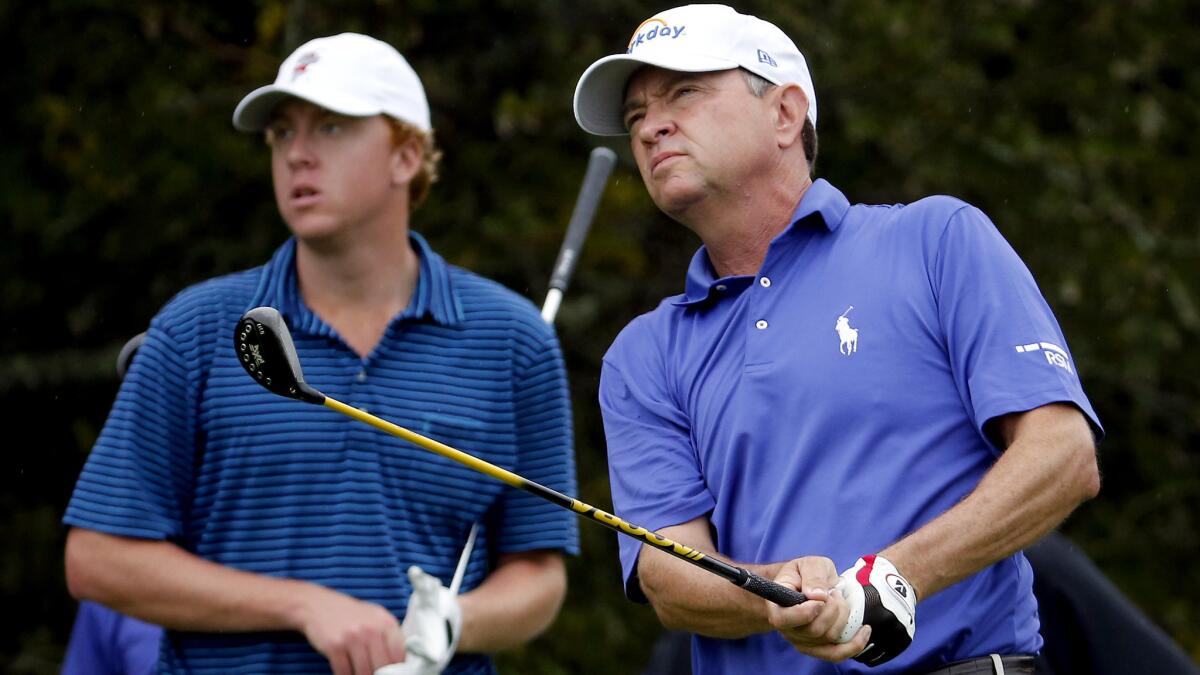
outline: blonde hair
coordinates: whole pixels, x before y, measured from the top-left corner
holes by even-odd
[[[384,119],[389,123],[394,146],[398,146],[414,138],[420,139],[423,157],[422,165],[409,184],[410,208],[416,208],[426,199],[432,186],[438,179],[438,166],[442,156],[441,150],[437,148],[432,131],[426,132],[407,122],[385,115]]]

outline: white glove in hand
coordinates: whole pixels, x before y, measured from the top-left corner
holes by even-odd
[[[404,662],[389,665],[375,670],[375,675],[437,675],[441,673],[454,655],[461,632],[462,623],[461,610],[456,596],[436,578],[426,573],[417,566],[413,566],[407,571],[413,590],[402,626],[405,635],[407,656]]]
[[[864,624],[872,627],[869,644],[854,659],[870,666],[881,664],[895,657],[911,644],[915,629],[915,591],[909,582],[901,576],[891,562],[879,555],[868,555],[858,559],[854,566],[842,573],[836,587],[849,604],[850,614],[845,628],[837,642],[847,643]]]

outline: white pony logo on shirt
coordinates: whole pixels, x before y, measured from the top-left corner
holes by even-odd
[[[846,315],[853,309],[852,304],[848,309],[839,316],[836,322],[835,327],[840,340],[839,350],[843,355],[848,356],[852,355],[857,349],[858,335],[859,331],[849,325],[849,321]]]

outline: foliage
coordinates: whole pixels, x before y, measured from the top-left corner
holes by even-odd
[[[260,263],[287,234],[274,211],[262,141],[233,132],[229,118],[241,95],[272,79],[281,57],[304,39],[351,29],[387,39],[408,56],[426,83],[445,160],[442,180],[415,224],[444,255],[540,301],[593,142],[574,123],[570,106],[575,79],[594,58],[621,50],[632,28],[662,5],[633,2],[317,0],[194,3],[52,0],[1,5],[5,142],[0,151],[0,210],[7,215],[9,244],[0,251],[0,306],[8,327],[0,336],[0,393],[14,439],[0,469],[1,594],[9,600],[0,637],[0,660],[17,673],[56,673],[75,607],[62,582],[60,514],[114,394],[113,359],[123,339],[141,330],[160,305],[189,282]],[[1183,0],[1101,3],[1018,0],[978,3],[861,0],[851,3],[745,1],[738,8],[781,24],[805,51],[817,82],[822,150],[817,169],[856,201],[908,201],[936,191],[966,198],[986,210],[1030,266],[1064,327],[1090,395],[1108,431],[1102,450],[1105,491],[1070,520],[1066,530],[1125,591],[1194,655],[1200,655],[1200,616],[1194,584],[1164,584],[1200,546],[1200,469],[1194,449],[1200,442],[1199,351],[1200,233],[1186,207],[1196,164],[1200,103],[1199,7]],[[572,377],[581,498],[602,507],[609,503],[602,434],[595,400],[600,356],[624,323],[679,287],[696,239],[655,211],[619,139],[613,141],[625,160],[610,185],[558,322]],[[501,659],[507,673],[635,673],[658,628],[652,613],[621,598],[612,533],[584,525],[584,554],[571,562],[572,589],[564,613],[546,637]]]

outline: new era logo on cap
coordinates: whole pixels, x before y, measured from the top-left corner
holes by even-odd
[[[757,50],[758,57],[758,61],[761,63],[767,64],[773,67],[777,67],[777,62],[766,52],[761,49]]]

